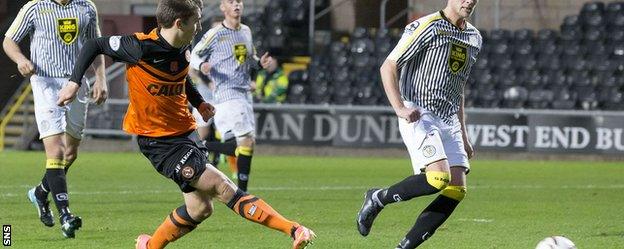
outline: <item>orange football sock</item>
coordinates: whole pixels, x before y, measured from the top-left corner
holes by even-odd
[[[276,211],[268,204],[258,197],[248,194],[240,190],[239,189],[234,197],[228,205],[232,210],[241,216],[253,222],[258,223],[270,228],[281,231],[291,237],[293,229],[297,227],[298,224],[285,218]]]
[[[237,157],[235,156],[227,156],[227,161],[231,171],[233,174],[237,174],[238,173],[237,162]]]
[[[170,213],[168,217],[166,217],[164,221],[157,229],[152,236],[148,243],[148,249],[162,249],[168,244],[180,238],[191,231],[196,228],[199,223],[191,219],[186,210],[186,206],[183,205]]]

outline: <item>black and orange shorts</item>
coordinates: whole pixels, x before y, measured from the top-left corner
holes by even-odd
[[[157,171],[162,175],[173,180],[180,188],[185,193],[194,192],[195,188],[191,186],[191,183],[198,179],[206,169],[206,149],[200,140],[195,130],[181,135],[164,137],[152,137],[138,136],[137,140],[140,150],[143,154],[152,164]]]

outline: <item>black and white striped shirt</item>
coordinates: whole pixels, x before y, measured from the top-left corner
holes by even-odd
[[[36,76],[66,78],[70,76],[81,47],[88,40],[100,36],[96,6],[91,0],[70,0],[65,6],[52,0],[31,0],[23,6],[5,35],[7,37],[18,43],[27,35],[31,36],[30,51],[30,58],[35,66]]]
[[[198,71],[201,63],[207,62],[211,65],[210,78],[215,84],[214,99],[216,104],[233,99],[248,99],[250,92],[250,69],[258,66],[258,62],[255,49],[253,45],[251,31],[248,26],[241,24],[238,29],[229,29],[222,24],[207,31],[192,51],[190,66]]]
[[[396,62],[401,75],[399,80],[401,96],[404,100],[413,102],[419,106],[443,119],[447,123],[452,123],[455,118],[460,106],[464,86],[482,45],[482,38],[479,32],[474,26],[467,22],[464,30],[460,29],[447,20],[442,11],[440,11],[418,19],[407,26],[402,37],[387,59]]]

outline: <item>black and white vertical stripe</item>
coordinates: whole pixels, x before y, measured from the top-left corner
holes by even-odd
[[[401,95],[404,100],[411,101],[442,118],[445,122],[450,123],[454,120],[461,104],[464,86],[481,47],[482,39],[479,32],[475,27],[468,23],[466,30],[460,30],[445,19],[438,12],[419,19],[406,27],[406,31],[397,46],[387,59],[396,61],[400,74],[399,80]],[[467,58],[464,65],[458,72],[454,73],[450,70],[450,51],[453,44],[466,47]]]
[[[100,36],[96,6],[91,0],[70,0],[67,5],[62,5],[52,0],[32,0],[23,6],[19,13],[7,32],[6,36],[19,43],[26,35],[30,35],[31,40],[30,47],[31,52],[30,57],[35,66],[37,75],[44,77],[55,77],[62,78],[69,77],[73,69],[76,59],[83,44],[88,40]],[[72,43],[67,44],[63,42],[59,32],[59,28],[58,19],[75,18],[77,19],[78,32],[77,37]]]
[[[210,78],[215,84],[214,96],[216,104],[232,99],[248,98],[250,91],[250,69],[257,64],[254,45],[253,47],[251,31],[248,26],[241,24],[240,28],[235,30],[227,28],[222,25],[208,30],[194,49],[193,48],[191,66],[197,69],[201,62],[207,62],[211,65]],[[237,57],[234,47],[244,45],[246,50],[245,60],[241,64]]]

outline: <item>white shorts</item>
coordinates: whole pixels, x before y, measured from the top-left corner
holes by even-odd
[[[207,103],[213,104],[213,93],[211,89],[205,84],[201,83],[196,85],[196,87],[198,91],[203,98]],[[192,113],[194,117],[196,122],[196,126],[199,128],[202,127],[206,127],[210,126],[213,122],[213,118],[207,121],[209,122],[204,121],[201,115],[196,108],[193,108]]]
[[[68,78],[60,78],[42,77],[34,75],[30,77],[34,100],[35,116],[41,139],[54,135],[66,133],[77,139],[82,139],[84,127],[85,127],[89,98],[89,83],[84,79],[75,99],[69,105],[62,107],[57,106],[57,102],[60,90],[67,84]]]
[[[411,102],[404,102],[407,107],[415,107],[421,109],[421,118],[417,121],[409,124],[405,119],[399,118],[399,128],[401,135],[410,155],[414,174],[418,174],[422,173],[427,165],[440,160],[447,159],[450,166],[458,166],[470,169],[467,153],[465,152],[460,123],[457,121],[451,126],[446,123],[437,116],[415,105]]]
[[[230,132],[236,137],[240,137],[246,135],[250,135],[255,137],[255,118],[251,102],[246,99],[232,99],[215,105],[216,112],[214,118],[216,129],[220,131],[223,134]]]

